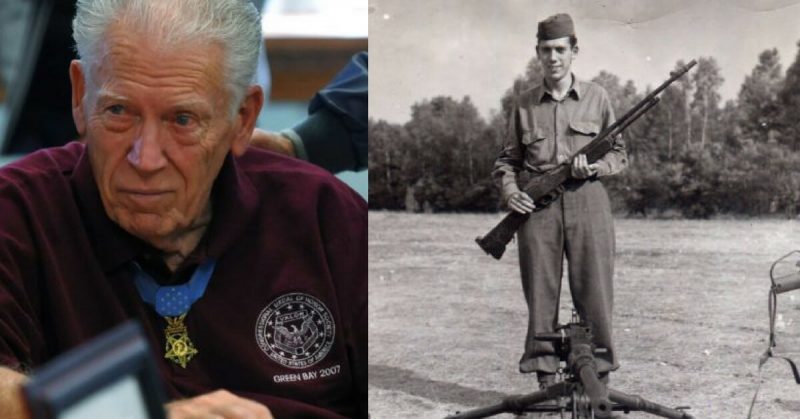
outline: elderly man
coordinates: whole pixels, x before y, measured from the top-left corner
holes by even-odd
[[[608,351],[597,358],[598,370],[605,372],[618,368],[611,337],[612,287],[614,249],[614,232],[608,197],[599,178],[619,172],[627,165],[624,144],[618,139],[613,149],[597,162],[588,165],[585,155],[573,154],[614,121],[613,111],[606,92],[599,85],[575,79],[570,67],[579,52],[572,19],[567,14],[558,14],[539,23],[536,52],[545,74],[542,84],[528,87],[517,93],[503,150],[497,160],[493,174],[509,207],[515,212],[532,214],[519,231],[519,255],[523,289],[529,311],[529,323],[524,352],[518,365],[522,373],[536,372],[542,386],[551,382],[559,364],[551,343],[535,341],[534,334],[552,331],[557,324],[564,255],[568,259],[570,287],[575,307],[580,316],[592,326],[596,345]],[[536,208],[531,198],[518,188],[518,177],[531,178],[571,160],[573,180],[569,181],[562,196],[545,208]]]
[[[366,206],[362,199],[322,169],[266,151],[247,149],[263,99],[261,87],[251,85],[261,38],[258,11],[246,0],[80,0],[73,27],[80,59],[70,64],[74,123],[84,142],[41,151],[0,170],[0,364],[0,418],[25,417],[17,387],[28,370],[126,320],[138,318],[157,352],[160,371],[173,401],[166,406],[171,418],[196,417],[254,418],[277,417],[366,417]]]

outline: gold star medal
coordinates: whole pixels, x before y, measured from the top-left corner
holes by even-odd
[[[135,284],[142,298],[145,302],[153,305],[156,312],[166,320],[167,325],[164,330],[166,341],[164,357],[185,369],[188,363],[198,352],[189,337],[186,325],[184,321],[192,304],[202,297],[214,270],[216,261],[214,259],[210,259],[197,267],[190,280],[185,284],[173,286],[161,286],[137,264],[133,263]]]
[[[184,318],[186,317],[186,313],[176,317],[172,317],[166,316],[167,325],[164,331],[166,339],[165,358],[185,368],[187,364],[198,352],[189,338],[187,329],[184,323]]]

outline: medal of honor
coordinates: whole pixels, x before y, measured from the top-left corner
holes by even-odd
[[[165,358],[185,368],[187,364],[198,352],[189,338],[187,329],[184,323],[185,313],[177,317],[165,317],[167,325],[164,331],[166,340],[165,354]]]
[[[192,304],[202,297],[215,267],[215,260],[211,259],[197,267],[190,280],[185,284],[174,286],[161,286],[135,263],[135,284],[144,301],[154,306],[155,311],[164,318],[167,324],[164,330],[165,338],[165,358],[185,369],[190,360],[199,352],[190,339],[186,325],[184,321]]]

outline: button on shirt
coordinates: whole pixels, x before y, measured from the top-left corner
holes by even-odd
[[[518,93],[509,120],[508,130],[505,139],[503,149],[495,163],[493,177],[502,190],[504,201],[520,190],[517,183],[517,174],[522,170],[538,173],[549,171],[561,164],[568,164],[576,153],[599,133],[614,122],[614,114],[606,91],[596,83],[582,81],[573,77],[573,84],[563,99],[557,101],[542,84]],[[607,176],[621,171],[628,163],[623,141],[618,137],[610,151],[598,161],[597,176]]]

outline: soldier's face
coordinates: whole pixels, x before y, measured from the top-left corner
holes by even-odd
[[[544,70],[546,80],[551,81],[559,81],[570,74],[572,62],[578,52],[578,46],[571,46],[569,37],[564,37],[556,39],[539,41],[537,45],[537,55],[541,63]]]

